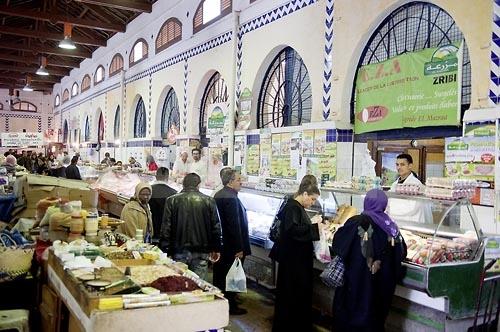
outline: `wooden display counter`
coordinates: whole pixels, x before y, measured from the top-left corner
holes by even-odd
[[[61,260],[51,251],[49,255],[48,268],[48,279],[50,285],[69,312],[68,331],[92,331],[96,332],[125,331],[163,331],[167,330],[178,331],[202,331],[210,329],[221,329],[229,324],[229,308],[227,300],[218,297],[213,301],[134,309],[104,310],[99,310],[100,302],[104,297],[90,296],[82,289],[82,285],[75,280],[63,267]],[[114,296],[105,296],[109,299]],[[66,330],[63,326],[59,328]]]

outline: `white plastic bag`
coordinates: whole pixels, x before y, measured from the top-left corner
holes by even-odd
[[[326,234],[325,235],[325,231],[320,229],[320,240],[318,241],[314,241],[314,248],[315,256],[320,262],[325,263],[329,263],[331,260],[330,250],[329,247]]]
[[[246,281],[246,276],[240,259],[236,258],[233,263],[226,276],[226,291],[235,292],[247,292]]]

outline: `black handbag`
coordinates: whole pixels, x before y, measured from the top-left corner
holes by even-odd
[[[333,288],[340,287],[344,285],[344,279],[345,267],[343,262],[340,256],[335,256],[320,275],[321,280],[329,287]]]
[[[279,239],[280,231],[280,227],[281,221],[276,215],[272,224],[269,231],[269,239],[273,242],[277,242]]]

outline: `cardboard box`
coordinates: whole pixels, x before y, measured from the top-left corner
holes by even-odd
[[[98,193],[96,190],[90,189],[88,185],[82,181],[78,181],[79,183],[75,184],[75,180],[69,180],[53,178],[45,176],[41,176],[29,175],[27,180],[24,184],[23,189],[28,209],[34,209],[40,200],[49,197],[58,197],[69,201],[78,200],[82,201],[82,208],[97,208],[98,198]]]

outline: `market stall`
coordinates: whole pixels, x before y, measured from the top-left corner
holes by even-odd
[[[184,267],[167,259],[155,261],[148,259],[111,259],[112,264],[89,272],[89,268],[75,268],[86,256],[76,256],[82,259],[68,260],[69,252],[62,253],[57,249],[50,249],[48,265],[48,279],[51,287],[70,313],[69,326],[76,331],[107,331],[111,328],[115,330],[140,331],[138,330],[161,331],[167,326],[176,331],[197,331],[222,328],[228,325],[228,304],[217,289],[197,277]],[[49,306],[46,296],[41,306],[41,311],[58,310]],[[164,287],[162,291],[144,286],[151,284],[158,288]],[[85,248],[83,255],[96,253]],[[92,261],[97,264],[96,260],[105,261],[101,256]],[[142,289],[144,294],[136,294]],[[195,315],[197,319],[189,319]],[[58,314],[53,312],[49,316]]]
[[[407,195],[388,192],[389,199],[401,204],[409,211],[408,206],[412,204],[419,208],[426,208],[432,210],[432,219],[428,220],[424,224],[415,222],[402,216],[397,220],[409,249],[407,259],[404,263],[408,271],[405,278],[396,291],[396,295],[408,301],[443,313],[449,319],[461,319],[473,316],[476,306],[476,298],[479,285],[478,281],[484,264],[484,238],[473,208],[468,198],[440,199],[425,196]],[[250,234],[253,254],[245,261],[247,275],[270,288],[275,288],[276,264],[268,256],[272,243],[268,237],[268,232],[284,194],[245,189],[240,194],[240,198],[248,210]],[[321,202],[324,208],[322,212],[328,223],[327,228],[333,234],[327,237],[331,240],[336,229],[351,215],[362,211],[364,194],[368,188],[357,189],[323,187]],[[325,287],[317,277],[314,286],[314,306],[324,312],[330,314],[334,291]],[[325,264],[315,260],[316,277],[324,269]],[[338,214],[349,213],[341,219]],[[431,196],[439,191],[428,191]]]

